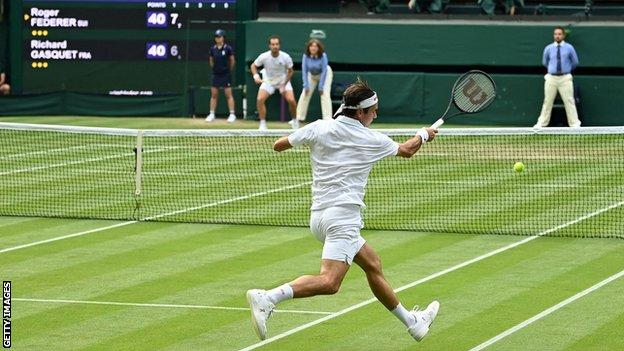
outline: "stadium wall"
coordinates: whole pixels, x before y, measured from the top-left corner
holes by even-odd
[[[400,72],[334,72],[334,82],[346,85],[355,80],[358,75],[368,81],[377,91],[381,100],[378,122],[413,123],[430,123],[442,114],[446,108],[450,97],[450,90],[457,75],[446,73]],[[540,111],[543,97],[543,75],[496,74],[492,76],[496,81],[499,95],[490,108],[476,116],[467,115],[455,120],[454,123],[472,125],[532,126],[536,121]],[[621,91],[624,86],[624,77],[596,76],[575,76],[575,81],[581,88],[581,102],[579,106],[579,113],[585,125],[623,125],[624,113],[615,109],[623,106],[621,99],[613,97],[621,96]],[[250,115],[254,113],[258,87],[249,76],[247,82],[247,95]],[[267,101],[268,120],[278,120],[280,116],[279,98],[277,94]],[[307,119],[312,120],[321,117],[320,100],[316,91],[310,103]],[[302,76],[298,70],[293,77],[293,85],[297,99],[301,92]],[[287,119],[289,113],[285,111]]]
[[[543,97],[543,68],[541,64],[542,49],[551,39],[553,23],[443,22],[439,21],[425,24],[405,21],[378,21],[371,23],[350,20],[340,23],[328,20],[287,22],[275,20],[247,22],[246,32],[247,40],[247,65],[267,48],[266,38],[273,33],[281,36],[283,50],[289,52],[299,68],[305,42],[312,32],[322,36],[334,73],[334,81],[349,84],[359,75],[368,80],[378,92],[382,100],[379,119],[385,122],[428,122],[444,112],[452,85],[459,73],[475,67],[492,72],[498,86],[499,97],[488,110],[476,117],[467,116],[456,121],[464,124],[533,125],[540,111]],[[618,25],[611,26],[581,23],[568,26],[570,42],[575,45],[582,64],[574,75],[575,83],[580,87],[581,97],[580,111],[585,125],[621,125],[624,120],[624,103],[620,97],[624,84],[624,26]],[[257,88],[247,75],[249,109],[253,111]],[[319,99],[315,96],[312,100],[309,116],[320,116]],[[278,98],[269,103],[269,118],[277,118],[280,114],[270,113],[279,107]],[[301,92],[301,77],[298,71],[293,80],[296,96]]]

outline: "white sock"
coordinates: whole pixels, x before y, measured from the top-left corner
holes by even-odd
[[[394,310],[390,311],[408,328],[416,323],[416,322],[412,314],[399,303],[399,304]]]
[[[263,124],[265,125],[266,124],[266,120],[260,120],[260,125],[264,125]]]
[[[210,113],[212,115],[214,115],[215,111],[211,110]]]
[[[235,114],[235,111],[234,110],[230,110],[230,114],[233,115]]]
[[[283,284],[283,285],[267,291],[267,295],[273,304],[277,305],[279,303],[285,300],[292,299],[294,294],[292,287],[288,284]]]

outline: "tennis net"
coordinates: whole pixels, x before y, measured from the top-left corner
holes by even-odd
[[[144,130],[73,127],[0,123],[0,215],[217,223],[299,226],[308,226],[311,179],[308,150],[304,148],[277,153],[272,150],[272,141],[290,131]],[[582,237],[624,237],[624,127],[604,127],[600,128],[494,129],[442,129],[435,141],[427,144],[411,159],[387,158],[376,165],[370,175],[365,202],[368,206],[364,213],[366,228],[485,234],[535,235],[540,234]],[[395,141],[404,141],[414,134],[416,130],[385,130]],[[513,164],[519,160],[526,164],[525,172],[514,173]]]

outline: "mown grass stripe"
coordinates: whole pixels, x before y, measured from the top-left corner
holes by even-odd
[[[624,276],[624,270],[619,272],[584,290],[572,296],[549,308],[503,332],[480,344],[469,350],[472,351],[478,351],[483,349],[514,333],[562,308],[571,303],[587,295],[609,283]]]

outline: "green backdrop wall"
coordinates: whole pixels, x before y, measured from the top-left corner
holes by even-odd
[[[448,103],[451,88],[458,75],[448,74],[401,72],[334,72],[334,82],[349,84],[359,76],[367,80],[380,96],[380,105],[378,121],[384,122],[419,123],[431,123],[444,112]],[[521,126],[533,126],[540,112],[543,96],[543,75],[533,75],[497,74],[493,76],[497,84],[498,96],[489,109],[477,115],[468,115],[457,118],[454,123],[465,124]],[[581,102],[579,110],[585,125],[624,125],[623,106],[621,92],[624,87],[624,77],[594,76],[575,76],[575,83],[579,85],[581,94]],[[279,120],[280,116],[279,94],[275,94],[267,103],[269,120]],[[249,75],[247,79],[248,89],[248,109],[252,115],[255,110],[255,104],[258,88]],[[314,92],[307,118],[314,120],[321,116],[319,92]],[[292,81],[296,97],[301,93],[302,81],[300,72],[296,71]]]
[[[544,46],[552,41],[553,23],[480,21],[476,22],[454,22],[444,21],[418,22],[401,20],[366,22],[344,19],[343,20],[289,21],[258,21],[248,22],[246,28],[247,43],[246,60],[251,61],[261,52],[267,50],[266,38],[273,33],[282,36],[282,48],[290,54],[296,62],[300,62],[305,43],[312,31],[322,31],[325,36],[324,43],[331,62],[356,64],[417,65],[480,65],[528,67],[541,65],[541,57]],[[624,67],[624,25],[597,25],[590,21],[569,25],[569,41],[576,47],[582,67]]]
[[[493,74],[498,86],[499,96],[490,108],[477,116],[462,117],[456,121],[464,124],[533,125],[539,113],[543,97],[543,75],[534,72],[542,72],[541,59],[543,49],[552,39],[553,23],[501,22],[453,22],[443,21],[431,22],[385,21],[365,22],[347,19],[339,22],[334,20],[296,21],[270,20],[247,22],[246,60],[248,64],[267,48],[266,38],[273,33],[282,37],[282,49],[290,54],[295,62],[300,62],[305,43],[312,32],[322,36],[331,64],[341,67],[343,71],[334,68],[334,81],[350,83],[359,75],[368,80],[381,96],[380,119],[389,122],[430,122],[444,112],[452,85],[458,74],[436,73],[436,68],[463,71],[476,66],[493,68],[506,74]],[[569,40],[576,47],[583,69],[588,67],[601,74],[574,75],[574,79],[581,92],[581,112],[585,125],[622,125],[624,121],[624,99],[620,98],[624,87],[624,75],[608,75],[609,70],[617,70],[621,73],[624,66],[624,25],[598,25],[588,22],[569,25]],[[257,87],[247,75],[249,110],[254,110]],[[319,99],[315,95],[310,108],[310,116],[320,115]],[[297,97],[301,90],[301,79],[298,71],[293,79]],[[278,108],[279,98],[273,98],[269,106],[271,112]],[[352,65],[358,65],[359,72],[348,70]],[[415,72],[420,68],[427,68],[427,72]],[[272,114],[269,118],[277,118],[280,114]]]

